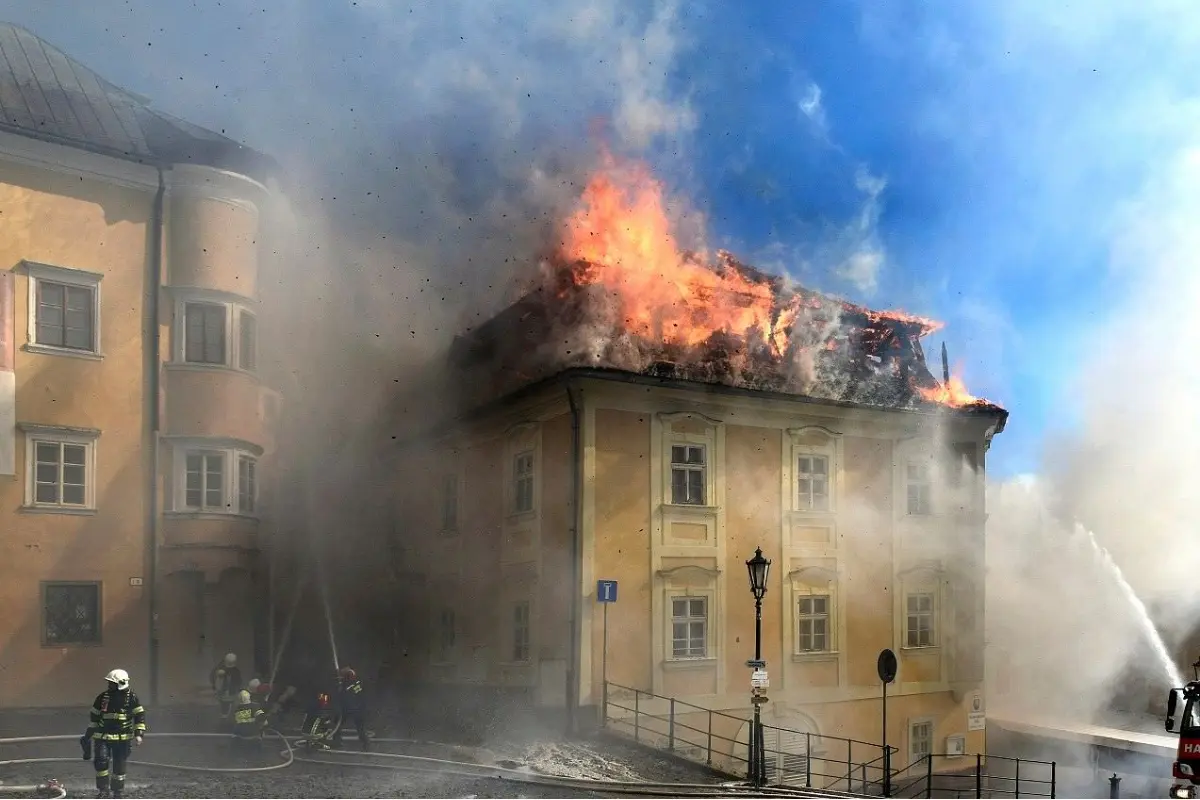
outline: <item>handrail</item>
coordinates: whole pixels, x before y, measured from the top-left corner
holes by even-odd
[[[776,731],[776,747],[765,746],[771,737],[763,736],[771,785],[782,787],[818,788],[866,795],[879,794],[889,785],[893,797],[932,797],[934,792],[979,797],[1056,797],[1056,762],[985,754],[937,753],[922,755],[898,770],[893,765],[899,748],[864,741],[762,724],[763,731]],[[604,726],[615,730],[623,726],[637,743],[656,744],[686,757],[701,759],[715,771],[743,778],[749,765],[745,742],[737,738],[743,726],[751,723],[749,716],[717,710],[608,681],[604,685]],[[613,691],[632,694],[632,705],[624,705],[612,696]],[[795,749],[785,749],[780,739],[785,735],[795,737]],[[720,722],[731,730],[714,729],[714,722]],[[1013,774],[1000,774],[1011,764]]]

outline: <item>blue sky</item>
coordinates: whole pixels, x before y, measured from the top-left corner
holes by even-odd
[[[1075,381],[1102,330],[1138,275],[1110,269],[1110,250],[1130,202],[1196,137],[1200,29],[1181,0],[1049,4],[1037,0],[761,3],[565,2],[545,11],[485,3],[294,0],[283,8],[97,0],[88,4],[30,3],[7,14],[119,84],[152,97],[157,106],[273,151],[293,150],[342,193],[362,226],[424,231],[430,209],[456,205],[455,225],[502,208],[510,216],[524,200],[499,188],[518,176],[533,187],[543,173],[531,169],[585,140],[589,119],[609,116],[626,147],[648,153],[662,174],[706,216],[709,241],[815,285],[876,306],[901,307],[948,322],[926,345],[934,353],[943,336],[972,389],[1011,410],[1009,429],[993,444],[991,470],[1001,475],[1036,471],[1045,435],[1076,422]],[[432,153],[444,179],[412,182]],[[392,163],[404,164],[405,179],[388,182]]]

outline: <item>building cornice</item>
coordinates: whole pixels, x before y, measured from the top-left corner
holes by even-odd
[[[68,145],[49,142],[0,130],[0,160],[77,177],[100,181],[119,186],[151,192],[158,191],[157,167],[151,162],[139,162],[93,152]]]

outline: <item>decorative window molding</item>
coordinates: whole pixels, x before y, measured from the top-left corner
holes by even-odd
[[[101,358],[101,282],[104,276],[98,273],[23,260],[22,267],[28,277],[28,317],[27,342],[22,348],[28,352],[84,358],[95,360]]]
[[[938,561],[924,561],[897,573],[897,581],[901,589],[897,598],[897,627],[902,650],[935,650],[943,644],[943,621],[946,617],[942,584],[945,573]]]
[[[90,513],[96,510],[96,447],[100,432],[96,429],[23,423],[17,425],[25,433],[25,491],[24,510],[60,513]]]
[[[174,308],[172,366],[206,369],[225,369],[253,373],[257,371],[259,334],[255,300],[213,289],[173,288]]]
[[[661,638],[661,663],[665,669],[686,669],[690,667],[709,667],[718,663],[722,650],[722,610],[719,586],[720,571],[714,566],[710,567],[698,564],[682,564],[659,570],[660,586],[655,594],[657,607],[656,619],[661,620],[661,627],[653,633]]]
[[[784,457],[783,475],[787,483],[785,494],[785,510],[798,514],[811,515],[834,515],[838,509],[838,497],[842,483],[843,455],[843,434],[821,425],[808,425],[788,429]]]
[[[657,417],[661,424],[663,438],[661,452],[662,494],[660,501],[663,507],[678,512],[713,512],[722,505],[723,475],[723,422],[696,412],[660,412]]]
[[[537,423],[527,422],[512,426],[506,432],[506,461],[504,470],[506,515],[512,519],[537,516],[540,500],[540,427]]]
[[[103,644],[103,624],[102,581],[42,581],[41,586],[41,638],[43,647],[58,648],[70,646],[99,646]]]
[[[171,437],[173,448],[173,493],[172,512],[178,514],[211,514],[253,517],[258,516],[260,477],[258,473],[258,461],[263,449],[246,442],[220,438]]]
[[[839,577],[837,565],[811,564],[793,569],[786,577],[788,614],[793,661],[837,657],[843,636],[842,627],[843,617],[840,606]]]
[[[907,738],[909,755],[908,763],[913,764],[934,754],[934,745],[935,723],[934,719],[929,717],[922,717],[918,718],[910,718],[907,727]],[[925,767],[919,767],[923,771]]]
[[[712,611],[715,605],[711,592],[673,591],[668,594],[666,611],[669,619],[667,651],[669,661],[684,661],[707,660],[715,657],[712,641]]]
[[[656,571],[656,575],[662,578],[681,580],[685,582],[692,580],[696,580],[706,583],[718,577],[721,571],[715,568],[710,568],[699,565],[682,565]]]

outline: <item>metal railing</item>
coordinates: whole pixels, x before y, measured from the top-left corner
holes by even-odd
[[[960,798],[1055,797],[1056,763],[996,756],[935,754],[923,757],[900,769],[895,767],[898,748],[889,746],[891,759],[885,759],[883,745],[763,724],[767,780],[773,786],[815,788],[865,795],[883,795],[887,783],[892,797]],[[606,729],[629,736],[636,742],[660,748],[701,763],[733,777],[745,777],[748,770],[747,740],[742,728],[748,729],[751,716],[715,710],[610,682],[603,685],[603,722]],[[891,781],[885,781],[885,762],[890,763]]]

